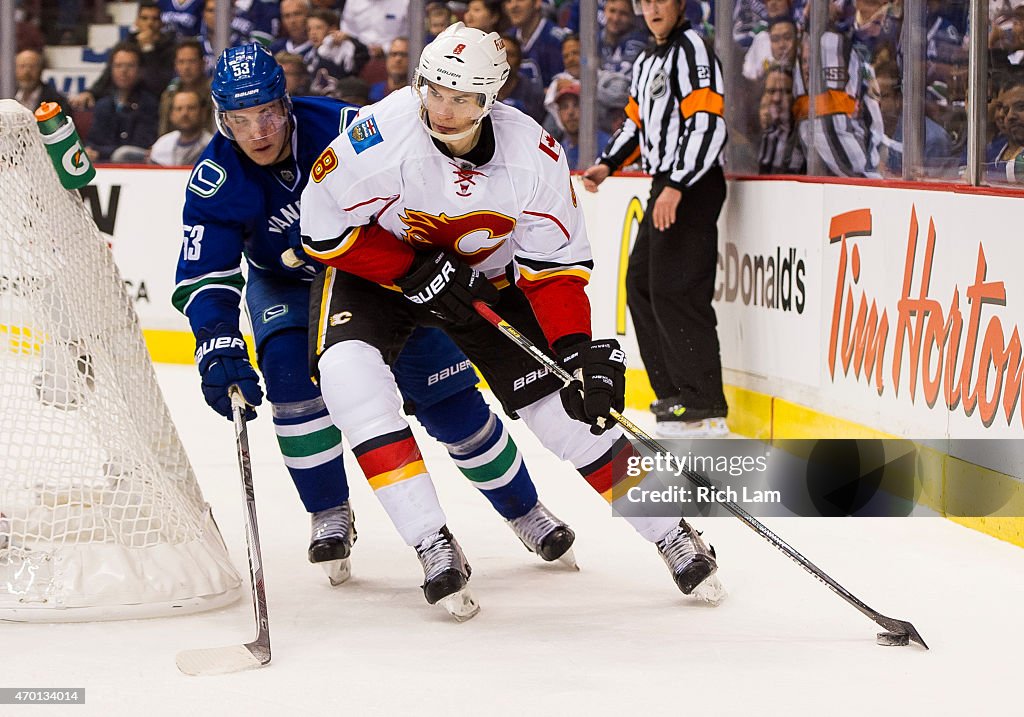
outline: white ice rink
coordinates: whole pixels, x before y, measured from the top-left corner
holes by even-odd
[[[177,672],[173,656],[182,649],[247,642],[255,634],[247,588],[235,605],[210,613],[157,620],[59,625],[0,624],[0,687],[85,687],[85,706],[0,706],[0,717],[8,715],[397,715],[749,715],[1023,715],[1021,647],[1024,643],[1024,550],[940,519],[765,519],[768,525],[870,606],[890,616],[913,621],[932,649],[876,646],[877,627],[732,517],[698,522],[718,551],[721,578],[731,595],[721,607],[709,608],[679,595],[654,547],[638,537],[571,469],[546,454],[518,422],[512,427],[546,504],[576,530],[579,574],[545,564],[527,551],[434,444],[422,443],[449,521],[471,562],[480,615],[461,625],[423,600],[417,557],[397,537],[354,462],[349,466],[359,538],[353,553],[353,579],[332,589],[320,569],[305,562],[309,524],[279,456],[267,410],[249,427],[273,646],[273,662],[263,669],[219,677],[187,677]],[[231,425],[204,406],[194,367],[160,367],[159,371],[170,409],[240,572],[247,575],[240,492]]]

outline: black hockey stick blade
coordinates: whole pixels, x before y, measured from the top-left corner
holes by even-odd
[[[909,622],[887,617],[870,607],[850,592],[744,509],[732,501],[720,501],[720,505],[855,608],[888,631],[909,636],[910,640],[928,649],[927,645],[915,627]],[[573,377],[554,360],[542,351],[529,339],[505,321],[484,302],[478,300],[473,302],[474,307],[480,315],[567,385],[572,381]],[[671,454],[666,448],[627,418],[613,409],[610,414],[623,430],[648,448],[663,455]],[[696,471],[683,469],[682,474],[695,486],[711,489],[712,485],[707,477]]]
[[[929,649],[928,646],[912,623],[907,621],[890,618],[880,614],[872,618],[879,625],[892,633],[906,635],[910,641],[917,643],[925,649]]]
[[[238,388],[233,386],[230,391],[239,467],[244,499],[244,517],[251,583],[251,594],[257,629],[256,639],[246,644],[188,650],[177,653],[176,663],[180,671],[189,675],[210,675],[231,673],[263,666],[271,662],[271,653],[268,616],[263,573],[245,413],[246,405]]]

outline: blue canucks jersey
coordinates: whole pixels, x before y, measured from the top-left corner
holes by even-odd
[[[165,30],[174,32],[179,37],[195,37],[199,32],[205,0],[159,0],[159,8],[161,12],[161,17]]]
[[[311,282],[310,267],[291,268],[282,264],[281,255],[289,248],[288,231],[298,229],[300,196],[307,182],[309,170],[325,147],[336,138],[358,109],[330,98],[306,97],[293,99],[292,157],[272,167],[261,167],[252,162],[230,140],[218,134],[210,142],[196,164],[188,182],[183,213],[183,242],[176,273],[176,285],[171,303],[188,317],[194,333],[223,323],[237,327],[243,279],[241,264],[243,255],[252,270],[301,282]]]

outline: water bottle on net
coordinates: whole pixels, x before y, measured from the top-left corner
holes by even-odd
[[[45,146],[63,187],[70,190],[84,187],[95,177],[96,171],[84,149],[72,119],[65,114],[56,102],[43,102],[34,113]]]

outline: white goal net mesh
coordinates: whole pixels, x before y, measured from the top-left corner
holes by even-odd
[[[215,607],[237,598],[240,583],[164,403],[135,312],[109,250],[77,193],[63,190],[44,148],[32,114],[11,100],[0,100],[0,620],[64,620],[139,617]]]

